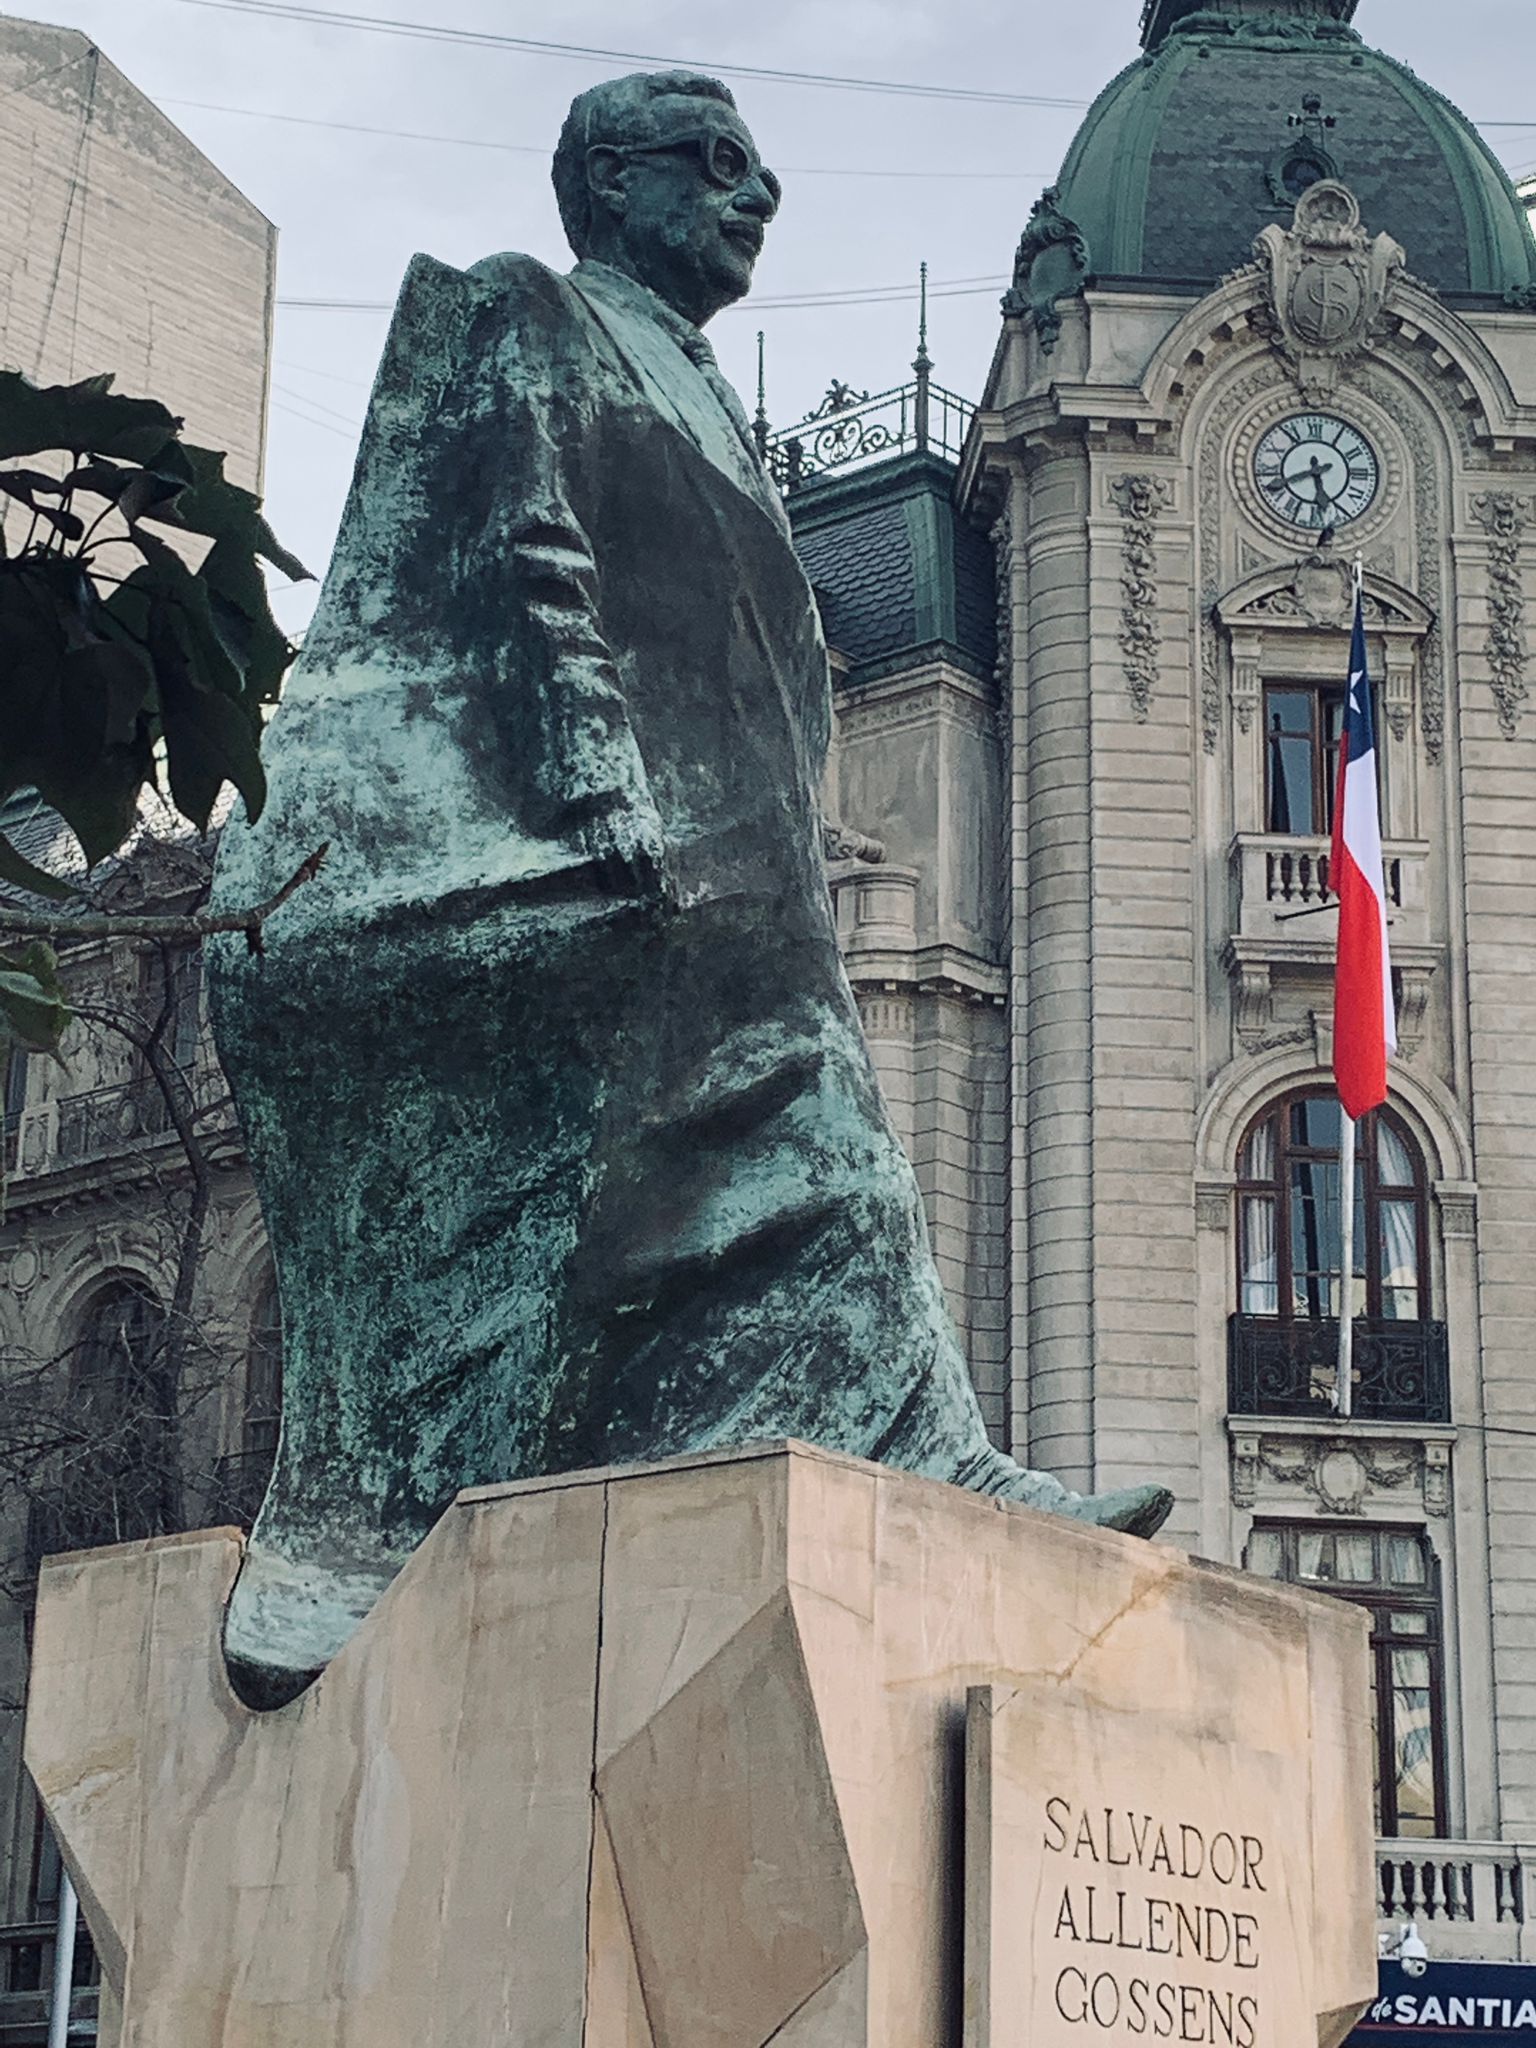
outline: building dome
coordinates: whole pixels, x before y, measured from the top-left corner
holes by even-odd
[[[1503,168],[1465,116],[1404,66],[1365,45],[1350,23],[1357,0],[1146,0],[1142,57],[1110,83],[1091,108],[1066,158],[1056,209],[1082,233],[1091,276],[1207,287],[1248,259],[1254,238],[1268,223],[1289,224],[1299,192],[1321,177],[1338,177],[1357,194],[1365,224],[1402,242],[1412,273],[1442,293],[1536,304],[1536,242],[1524,208]]]

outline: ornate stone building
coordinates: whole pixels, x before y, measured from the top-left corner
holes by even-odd
[[[936,386],[923,349],[914,386],[871,401],[836,386],[821,415],[771,442],[833,650],[839,730],[827,786],[833,884],[848,963],[893,1111],[919,1171],[941,1267],[997,1439],[1082,1486],[1169,1478],[1180,1498],[1170,1536],[1214,1558],[1336,1590],[1372,1613],[1384,1916],[1414,1912],[1435,1954],[1536,1960],[1536,1284],[1529,1269],[1536,1236],[1536,715],[1527,702],[1536,547],[1536,245],[1510,182],[1456,110],[1354,32],[1355,0],[1148,0],[1139,55],[1101,96],[1024,230],[995,357],[978,409]],[[15,1173],[0,1250],[0,1337],[9,1355],[106,1358],[132,1329],[132,1284],[165,1287],[149,1199],[180,1171],[134,1064],[12,1076],[6,1115]],[[38,84],[0,101],[0,147],[64,165],[93,141],[82,48],[119,109],[106,165],[159,191],[179,221],[208,181],[206,289],[171,357],[146,321],[141,374],[208,438],[259,456],[271,232],[78,37],[9,24]],[[1355,1267],[1358,1385],[1347,1426],[1329,1408],[1339,1306],[1337,1117],[1331,1105],[1330,778],[1358,553],[1381,713],[1386,860],[1402,1039],[1389,1106],[1364,1132]],[[198,1435],[204,1473],[269,1446],[274,1320],[259,1229],[185,986],[183,1054],[207,1087],[219,1179],[199,1316],[226,1374]],[[0,1785],[11,1846],[0,2041],[39,2038],[23,1980],[40,1965],[48,1867],[0,1720]],[[67,330],[19,298],[7,354],[50,375],[97,368],[101,345]],[[13,277],[77,245],[39,170],[31,243],[17,214]],[[113,988],[144,980],[137,955],[92,964]],[[18,1685],[21,1607],[0,1649]]]
[[[1536,1279],[1536,977],[1536,717],[1528,702],[1536,546],[1536,247],[1518,195],[1469,122],[1353,28],[1354,0],[1147,0],[1140,55],[1102,93],[1024,231],[988,383],[956,464],[928,452],[853,464],[891,414],[842,395],[774,446],[840,669],[831,808],[878,847],[834,870],[851,975],[923,1183],[936,1240],[994,1428],[1013,1450],[1087,1488],[1168,1479],[1180,1497],[1169,1535],[1211,1557],[1334,1589],[1372,1612],[1384,1912],[1416,1913],[1435,1954],[1536,1959]],[[1358,1322],[1353,1421],[1331,1410],[1340,1288],[1327,839],[1357,556],[1383,737],[1382,797],[1401,1041],[1389,1107],[1364,1126],[1352,1303]],[[894,433],[911,447],[919,387]],[[980,597],[989,540],[996,602]]]
[[[40,1059],[12,1058],[5,1070],[6,1204],[0,1230],[0,2043],[38,2042],[58,1867],[19,1761],[31,1571],[40,1550],[237,1513],[274,1435],[275,1314],[259,1217],[242,1170],[226,1093],[201,1024],[196,963],[117,942],[71,948],[69,980],[78,1000],[107,1018],[72,1032],[67,1070]],[[186,418],[189,440],[230,451],[229,474],[251,488],[261,483],[276,248],[275,228],[82,33],[0,17],[0,362],[46,384],[112,371],[122,391],[156,397]],[[173,1295],[193,1175],[150,1061],[130,1036],[168,1014],[158,1056],[181,1090],[210,1179],[193,1296],[178,1323],[189,1346],[171,1412],[145,1415],[147,1332]],[[105,883],[120,908],[185,905],[201,885],[202,858],[187,845],[153,848]],[[45,865],[57,850],[55,824],[24,798],[10,806],[2,827]]]

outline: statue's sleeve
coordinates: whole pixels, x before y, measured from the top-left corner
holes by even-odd
[[[342,544],[352,572],[329,627],[411,666],[454,727],[482,791],[521,835],[573,848],[614,885],[655,885],[663,871],[662,829],[627,711],[620,673],[603,635],[598,566],[578,505],[600,468],[604,405],[613,402],[563,281],[529,258],[501,257],[466,273],[418,256],[406,277],[378,375]]]
[[[603,630],[600,569],[578,502],[600,483],[602,428],[616,395],[560,280],[527,258],[496,258],[468,273],[478,289],[492,288],[499,311],[495,408],[496,439],[506,450],[505,566],[521,634],[515,687],[536,720],[532,798],[560,833],[580,835],[595,856],[653,873],[662,869],[662,830],[628,714],[620,672]]]

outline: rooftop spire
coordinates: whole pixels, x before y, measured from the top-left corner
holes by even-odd
[[[1238,22],[1255,19],[1308,21],[1350,24],[1360,0],[1144,0],[1141,28],[1142,44],[1148,51],[1157,48],[1176,25],[1187,16],[1221,17]]]

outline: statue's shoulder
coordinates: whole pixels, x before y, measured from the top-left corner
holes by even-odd
[[[489,256],[462,270],[424,253],[412,257],[401,290],[401,305],[437,304],[466,306],[489,297],[507,300],[509,310],[519,310],[534,318],[579,317],[582,302],[567,278],[530,256],[512,251]]]
[[[517,252],[503,252],[484,257],[469,267],[464,275],[478,287],[556,305],[573,305],[577,297],[567,278],[529,255]]]

